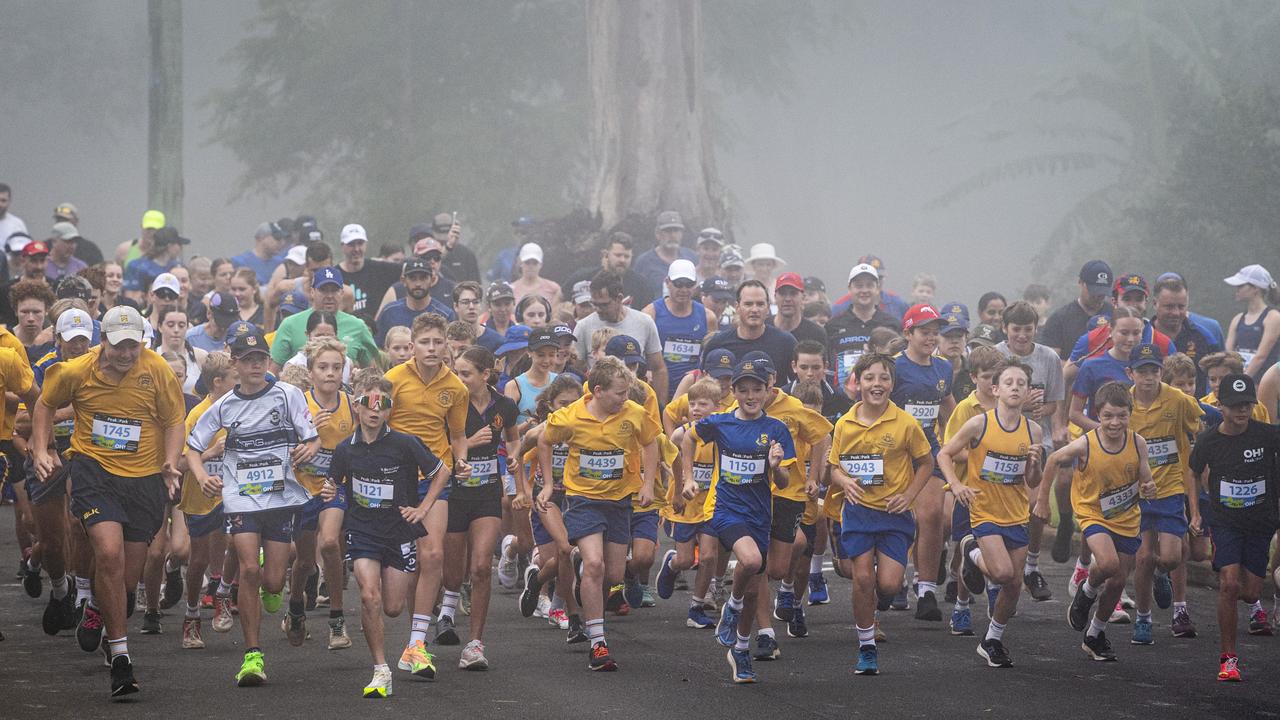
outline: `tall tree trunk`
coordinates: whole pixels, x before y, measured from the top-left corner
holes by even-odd
[[[148,0],[150,46],[150,60],[148,159],[148,207],[164,211],[169,226],[181,227],[184,190],[182,163],[183,145],[182,40],[182,0]]]
[[[591,207],[602,216],[603,227],[610,227],[633,213],[651,218],[663,209],[680,211],[695,233],[701,223],[723,225],[727,222],[722,194],[718,182],[705,110],[700,0],[587,0],[588,72],[592,96],[591,173],[592,188]]]

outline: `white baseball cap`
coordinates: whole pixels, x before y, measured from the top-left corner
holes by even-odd
[[[108,343],[114,346],[126,340],[142,343],[146,334],[146,325],[140,313],[135,309],[127,305],[114,306],[106,312],[101,323],[101,330]]]
[[[170,273],[165,272],[157,275],[152,284],[151,288],[151,292],[155,292],[159,289],[168,289],[177,295],[181,295],[180,283],[176,276]]]
[[[590,280],[582,280],[577,282],[573,286],[573,301],[575,305],[591,302]]]
[[[93,331],[93,322],[88,313],[77,308],[70,308],[60,314],[56,326],[57,335],[64,341],[69,341],[77,337],[81,337],[92,340]]]
[[[341,231],[340,238],[341,244],[345,245],[358,240],[368,241],[367,234],[363,226],[359,224],[352,223],[344,226]]]
[[[1234,286],[1253,285],[1263,289],[1269,289],[1276,286],[1271,274],[1262,265],[1252,264],[1242,268],[1234,275],[1223,280],[1228,284]]]
[[[696,282],[697,278],[696,269],[692,261],[682,258],[674,261],[670,264],[668,271],[667,278],[672,281],[683,279],[691,280]]]
[[[860,275],[866,274],[871,275],[874,279],[879,280],[879,274],[875,267],[866,263],[862,263],[854,266],[849,272],[848,281],[851,282],[855,278]]]
[[[535,260],[541,263],[544,257],[542,248],[536,243],[530,242],[524,244],[521,248],[519,254],[519,262],[523,263],[528,260]]]
[[[306,247],[302,245],[296,245],[287,251],[284,259],[299,266],[305,266],[306,260]]]

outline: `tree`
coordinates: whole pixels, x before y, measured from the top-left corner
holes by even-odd
[[[182,0],[148,0],[150,44],[149,120],[148,131],[148,206],[165,212],[169,225],[181,228],[184,190],[183,171]]]

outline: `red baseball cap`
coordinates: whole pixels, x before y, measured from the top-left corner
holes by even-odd
[[[785,287],[790,287],[803,292],[805,288],[803,279],[798,273],[792,272],[785,272],[778,277],[775,283],[775,290]]]
[[[33,240],[24,247],[21,254],[26,257],[49,254],[49,249],[47,243],[40,240]]]
[[[925,325],[932,322],[945,323],[946,321],[939,314],[937,310],[930,305],[926,304],[918,304],[910,307],[903,317],[903,330],[905,331],[917,326]]]

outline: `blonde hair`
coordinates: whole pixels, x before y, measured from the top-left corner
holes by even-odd
[[[232,360],[228,352],[222,351],[214,351],[207,354],[202,368],[201,377],[207,381],[218,380],[227,375],[233,368]]]
[[[377,368],[364,368],[357,372],[352,381],[352,390],[355,395],[361,395],[366,393],[370,390],[377,390],[384,393],[390,393],[392,389],[392,384]]]
[[[287,384],[292,385],[303,391],[310,390],[312,386],[308,369],[304,366],[293,364],[286,364],[282,369],[279,375],[279,380]]]
[[[344,343],[334,337],[322,336],[308,340],[302,351],[306,359],[306,366],[308,371],[312,369],[317,358],[323,353],[329,351],[338,352],[345,360],[347,349]]]
[[[607,344],[610,339],[620,334],[617,329],[606,327],[602,327],[592,332],[590,340],[591,353],[595,353],[601,351]]]
[[[1194,361],[1185,353],[1178,352],[1169,355],[1163,360],[1162,381],[1167,382],[1178,377],[1192,376],[1196,376],[1196,366]]]
[[[55,325],[60,315],[69,309],[74,308],[79,309],[87,313],[89,312],[87,304],[79,298],[64,298],[56,301],[51,305],[48,313],[50,324]]]
[[[599,387],[607,388],[611,387],[614,381],[619,378],[624,378],[630,383],[635,377],[620,359],[611,356],[607,356],[598,360],[589,373],[588,378],[588,388],[593,392]]]
[[[1213,353],[1202,358],[1199,364],[1200,369],[1206,373],[1210,370],[1222,366],[1227,368],[1229,372],[1240,374],[1244,372],[1244,362],[1243,357],[1238,353],[1230,351]]]
[[[708,375],[705,375],[691,385],[687,393],[689,401],[700,400],[710,400],[714,403],[719,404],[723,397],[723,392],[719,382]]]

